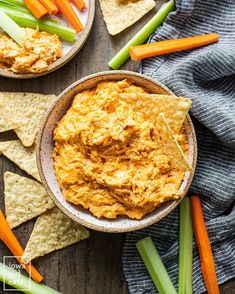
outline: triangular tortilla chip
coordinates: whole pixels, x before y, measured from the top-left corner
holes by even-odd
[[[1,114],[1,110],[0,112],[0,133],[8,131],[18,127],[20,125],[16,124],[12,124],[7,121]]]
[[[5,203],[5,207],[6,217],[9,224],[12,229],[23,223],[33,218],[38,216],[48,210],[54,207],[54,202],[50,198],[41,184],[36,181],[30,179],[11,172],[6,172],[4,175],[4,185]]]
[[[10,125],[15,125],[20,126],[14,129],[14,130],[24,146],[28,147],[32,146],[35,140],[42,121],[48,108],[52,103],[55,98],[55,95],[47,95],[32,93],[24,93],[4,92],[0,92],[0,115],[4,117]]]
[[[89,237],[89,231],[63,214],[56,206],[50,210],[39,216],[35,224],[33,231],[27,244],[24,252],[22,258],[22,262],[26,263],[40,256],[43,256],[47,254],[56,250],[64,248],[81,240],[85,239]]]
[[[147,94],[137,93],[135,94],[131,93],[129,94],[120,94],[121,99],[122,99],[130,105],[134,111],[141,115],[145,120],[155,123],[159,113],[163,113],[173,133],[178,134],[185,120],[187,114],[192,103],[190,99],[186,98],[178,97],[170,95],[165,95]]]
[[[108,31],[111,35],[115,35],[119,33],[136,22],[152,9],[155,7],[155,0],[100,0],[100,4],[101,8]]]
[[[172,162],[175,166],[177,168],[185,170],[191,170],[191,167],[184,155],[184,154],[176,139],[175,139],[171,129],[170,128],[163,114],[161,113],[158,117],[156,126],[160,134],[164,148],[169,157],[171,158]]]
[[[1,153],[4,155],[22,169],[39,181],[41,181],[38,172],[36,161],[36,153],[35,146],[33,146],[29,148],[24,147],[19,140],[14,140],[12,141],[0,142],[0,155]]]

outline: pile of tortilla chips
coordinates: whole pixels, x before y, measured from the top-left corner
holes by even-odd
[[[0,154],[2,154],[12,161],[29,175],[36,179],[35,180],[10,172],[5,172],[4,177],[5,211],[7,220],[11,228],[15,228],[21,224],[37,217],[34,228],[24,252],[22,259],[24,262],[28,262],[37,257],[42,256],[56,250],[63,248],[89,237],[89,232],[84,228],[67,217],[57,208],[47,194],[41,183],[36,163],[35,140],[42,120],[48,108],[55,99],[55,95],[47,95],[31,93],[16,93],[0,92],[0,133],[10,130],[14,130],[20,140],[0,142]]]
[[[135,23],[151,10],[155,7],[155,0],[99,0],[108,31],[112,35],[116,35]]]

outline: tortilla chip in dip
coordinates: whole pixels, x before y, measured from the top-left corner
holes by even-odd
[[[157,207],[163,203],[180,197],[179,188],[185,176],[185,172],[191,169],[187,161],[188,151],[187,135],[182,124],[190,104],[190,100],[185,98],[175,98],[167,96],[159,98],[161,106],[155,101],[158,95],[150,95],[142,88],[134,85],[126,80],[116,82],[112,81],[98,83],[96,87],[82,92],[76,95],[71,106],[54,129],[55,148],[53,153],[55,174],[66,200],[74,204],[82,206],[97,217],[114,218],[120,215],[125,215],[134,219],[140,219],[146,214],[151,212]],[[152,109],[155,115],[146,116],[150,105],[155,105]],[[176,113],[167,108],[168,103],[175,109]],[[134,95],[138,96],[138,100],[132,99]],[[137,101],[141,106],[141,112],[137,105]],[[173,126],[173,132],[168,124]],[[175,100],[179,103],[177,107]]]
[[[100,0],[100,4],[101,8],[108,31],[111,35],[115,35],[119,33],[136,22],[152,9],[155,7],[155,0]]]
[[[8,92],[7,92],[0,92],[0,114],[10,125],[14,126],[18,126],[14,130],[24,146],[28,147],[32,146],[36,138],[41,122],[44,117],[47,110],[52,103],[55,99],[56,95],[47,95],[35,93]]]
[[[177,168],[185,170],[191,170],[191,167],[188,162],[182,150],[177,141],[174,137],[172,130],[171,130],[167,121],[163,113],[160,113],[157,120],[157,128],[159,131],[161,138],[162,143],[166,154],[171,158],[173,166],[174,164],[175,168]]]
[[[55,207],[50,210],[39,216],[36,222],[33,230],[29,240],[27,244],[22,257],[22,262],[27,263],[36,258],[47,254],[56,250],[61,249],[78,242],[89,237],[89,231],[77,223],[73,221],[61,212],[58,208]]]
[[[54,204],[47,194],[43,186],[38,182],[11,172],[6,172],[4,175],[4,184],[5,206],[5,211],[7,220],[11,228],[14,228],[27,221],[33,218],[38,216],[54,206]]]
[[[40,181],[40,175],[39,177],[36,161],[36,154],[35,145],[29,148],[24,147],[19,140],[11,140],[13,141],[0,142],[0,155],[1,153],[30,175],[39,181]]]
[[[156,123],[157,120],[156,113],[163,113],[170,127],[174,133],[179,133],[185,120],[189,110],[192,103],[190,99],[175,96],[171,95],[162,95],[138,93],[131,94],[120,94],[120,98],[127,102],[132,107],[135,112],[140,114],[146,120],[151,122]]]

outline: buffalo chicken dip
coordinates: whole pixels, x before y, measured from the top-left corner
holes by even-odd
[[[150,94],[140,87],[134,85],[126,80],[119,81],[101,82],[94,88],[84,91],[76,95],[71,106],[63,117],[58,123],[54,131],[54,137],[55,145],[53,154],[55,174],[66,200],[76,205],[80,205],[91,212],[95,217],[112,219],[118,216],[127,216],[133,219],[140,219],[145,215],[151,212],[166,201],[177,199],[182,195],[178,192],[186,172],[191,168],[188,162],[188,146],[186,133],[183,124],[191,104],[190,99],[173,96]]]
[[[56,34],[50,34],[46,32],[42,32],[29,28],[22,28],[24,31],[24,33],[21,46],[16,43],[11,37],[4,33],[0,33],[0,68],[11,71],[15,73],[38,73],[45,72],[48,68],[48,66],[64,55],[62,49],[62,44],[59,38]]]

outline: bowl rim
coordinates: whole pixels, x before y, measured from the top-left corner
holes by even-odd
[[[95,13],[95,0],[89,0],[89,6],[88,13],[87,22],[85,27],[79,35],[79,37],[76,41],[72,46],[71,50],[66,54],[51,64],[49,66],[47,71],[40,73],[36,74],[30,73],[23,74],[19,74],[9,71],[2,69],[0,69],[0,76],[15,79],[28,79],[37,78],[51,73],[60,68],[70,61],[82,48],[86,41],[91,31],[92,26],[94,21]]]
[[[186,195],[191,184],[195,173],[197,161],[198,153],[197,141],[195,129],[192,121],[188,113],[187,118],[193,140],[192,141],[192,171],[191,171],[182,195],[179,199],[168,202],[169,204],[160,215],[152,216],[149,220],[144,223],[137,224],[133,226],[122,229],[116,228],[108,228],[87,222],[87,221],[76,216],[65,207],[56,197],[52,191],[47,181],[43,171],[43,165],[41,159],[41,147],[42,139],[45,129],[46,124],[48,120],[58,101],[67,93],[78,85],[95,78],[109,75],[110,77],[118,75],[127,75],[137,77],[148,81],[155,84],[166,91],[171,95],[175,95],[172,91],[158,81],[155,80],[145,75],[138,73],[130,71],[122,70],[115,70],[111,71],[104,71],[92,74],[80,79],[73,83],[61,92],[57,97],[53,103],[48,110],[46,115],[43,121],[37,137],[36,148],[36,160],[40,178],[43,185],[46,191],[53,201],[58,208],[70,218],[80,224],[86,227],[97,231],[111,233],[124,233],[139,230],[147,227],[156,223],[162,219],[166,216],[173,210],[176,208]],[[141,220],[145,219],[143,217]],[[111,78],[108,80],[112,80]]]

